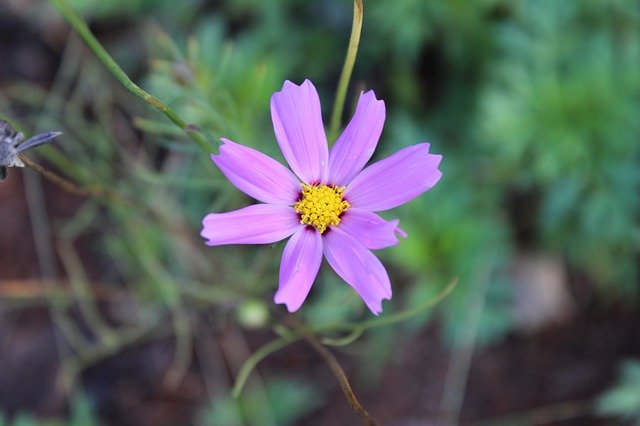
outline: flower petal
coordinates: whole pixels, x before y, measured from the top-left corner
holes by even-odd
[[[308,227],[301,227],[293,235],[286,245],[282,257],[279,276],[279,287],[274,297],[274,303],[279,304],[286,304],[288,311],[293,312],[299,309],[306,298],[316,277],[322,261],[322,241],[320,233]]]
[[[356,290],[370,310],[377,316],[382,311],[382,299],[391,299],[392,293],[389,277],[383,265],[375,255],[353,237],[343,231],[338,226],[324,234],[324,255],[329,263],[339,276]]]
[[[387,221],[375,213],[365,210],[354,208],[350,208],[341,216],[341,220],[339,224],[340,229],[351,236],[369,249],[381,249],[398,244],[398,239],[396,234],[406,237],[406,234],[398,228],[399,219]]]
[[[437,169],[443,156],[439,155],[429,154],[429,143],[422,143],[405,148],[387,158],[370,165],[354,178],[345,191],[344,198],[354,207],[374,211],[381,211],[393,208],[409,201],[433,187],[443,174]]]
[[[271,113],[275,134],[279,145],[284,156],[294,173],[303,181],[308,184],[324,181],[328,158],[328,147],[322,119],[320,103],[316,89],[309,80],[305,80],[300,87],[289,81],[285,81],[282,90],[273,94],[271,100]]]
[[[301,190],[299,181],[290,171],[277,161],[266,155],[254,149],[236,143],[226,139],[221,139],[223,143],[220,147],[218,155],[211,155],[212,161],[219,167],[222,172],[235,186],[248,195],[258,200],[266,203],[292,205],[296,202]]]
[[[210,213],[203,220],[203,228],[200,235],[207,240],[206,244],[212,246],[231,244],[267,244],[279,241],[289,236],[301,227],[298,216],[293,207],[267,204],[256,204],[235,211],[224,213]]]
[[[362,169],[374,153],[385,121],[385,103],[381,100],[377,100],[373,91],[369,91],[360,95],[356,110],[351,120],[331,149],[329,155],[329,164],[328,181],[334,185],[343,186],[349,183]]]

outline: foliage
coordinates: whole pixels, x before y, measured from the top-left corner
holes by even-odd
[[[603,416],[610,417],[614,417],[627,424],[640,424],[640,361],[633,359],[629,359],[621,365],[618,379],[614,385],[606,391],[601,394],[596,401],[595,408],[597,413]]]
[[[552,0],[408,1],[381,0],[365,3],[363,38],[349,97],[352,106],[359,91],[371,87],[387,104],[387,123],[375,158],[428,139],[433,153],[443,153],[443,179],[431,192],[386,216],[399,218],[409,238],[382,253],[394,282],[394,300],[385,303],[385,316],[426,304],[457,276],[460,284],[439,309],[447,339],[465,338],[471,323],[481,344],[500,338],[514,326],[510,314],[513,286],[505,272],[521,249],[561,254],[574,270],[584,273],[600,287],[599,298],[627,298],[638,282],[640,195],[640,120],[640,4],[629,0],[566,2]],[[97,26],[120,20],[134,26],[144,41],[148,62],[129,50],[129,42],[104,37],[105,46],[127,70],[138,70],[134,79],[199,130],[211,148],[203,151],[178,128],[118,87],[99,62],[83,55],[84,47],[73,37],[66,43],[59,72],[50,90],[22,82],[9,83],[0,94],[0,104],[20,129],[54,129],[64,131],[64,143],[39,151],[53,170],[95,196],[81,198],[73,217],[54,222],[55,251],[74,290],[63,303],[51,303],[73,354],[64,365],[69,376],[136,341],[169,334],[178,336],[173,372],[186,369],[194,331],[202,315],[213,315],[215,325],[240,318],[241,326],[269,328],[283,311],[269,302],[276,285],[280,246],[205,248],[197,235],[203,214],[246,206],[249,199],[229,185],[208,159],[219,137],[227,137],[281,159],[268,116],[269,97],[286,80],[313,79],[325,106],[331,105],[348,38],[352,3],[335,0],[323,2],[226,0],[209,5],[198,2],[73,0],[72,5]],[[267,382],[265,391],[250,389],[240,402],[217,398],[202,414],[203,422],[235,423],[261,415],[252,407],[267,394],[276,424],[291,423],[317,406],[320,391],[285,378]],[[366,316],[358,299],[334,274],[322,273],[298,318],[320,328],[333,324],[357,324]],[[358,353],[375,353],[365,370],[374,383],[379,366],[392,357],[391,330],[361,335],[356,326],[342,334],[323,336],[353,346]],[[602,413],[634,415],[635,394],[627,378],[637,373],[629,363],[619,385],[600,399]],[[513,192],[534,198],[532,238],[521,241],[509,205]],[[98,292],[127,299],[127,309],[112,309],[106,322],[91,295]],[[399,329],[407,337],[423,328],[434,315],[424,309]],[[95,335],[87,339],[68,318],[77,305]],[[76,252],[88,241],[95,257]],[[251,309],[259,311],[258,321],[242,319]],[[479,306],[478,318],[469,317],[469,306]],[[290,412],[276,404],[285,401],[292,407]]]
[[[71,398],[70,409],[70,414],[68,420],[41,420],[36,418],[27,412],[21,412],[14,416],[12,420],[7,420],[0,411],[0,426],[97,426],[100,424],[94,413],[92,405],[86,395],[80,393]]]
[[[199,424],[204,425],[218,425],[233,426],[247,424],[276,425],[291,425],[321,405],[322,401],[320,390],[307,382],[299,379],[285,378],[273,378],[266,381],[264,393],[253,388],[248,389],[239,400],[226,396],[214,399],[208,407],[204,408],[201,414]]]
[[[514,11],[514,20],[499,27],[500,56],[494,63],[486,85],[479,100],[478,137],[493,157],[493,174],[496,181],[510,183],[521,191],[537,191],[541,193],[537,243],[551,250],[563,252],[574,264],[583,268],[599,283],[616,292],[630,291],[637,278],[637,266],[634,257],[640,244],[637,220],[640,206],[637,194],[640,187],[640,172],[636,164],[640,153],[637,141],[640,126],[636,118],[640,112],[640,79],[636,70],[640,61],[639,16],[636,4],[623,14],[619,3],[603,1],[586,4],[549,1],[523,2]],[[593,8],[608,12],[596,16]]]

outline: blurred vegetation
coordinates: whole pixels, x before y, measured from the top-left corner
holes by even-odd
[[[640,362],[636,359],[630,359],[622,363],[617,381],[607,391],[600,395],[596,403],[596,412],[603,417],[615,418],[622,424],[636,425],[640,424]]]
[[[27,412],[18,413],[11,421],[5,419],[5,418],[0,412],[0,426],[98,426],[100,423],[89,400],[85,395],[77,394],[70,401],[70,412],[68,418],[64,420],[60,419],[44,420],[39,419]]]
[[[247,424],[281,426],[293,425],[298,420],[322,405],[323,399],[319,389],[306,381],[281,378],[272,378],[266,385],[265,392],[261,392],[254,389],[248,389],[245,395],[240,401],[227,396],[213,400],[210,405],[201,412],[198,425],[238,425]]]
[[[443,179],[428,194],[384,216],[398,217],[409,238],[380,254],[392,275],[395,295],[385,306],[385,315],[426,303],[456,276],[461,283],[440,309],[445,334],[452,342],[469,332],[468,307],[480,300],[484,305],[476,328],[481,344],[501,338],[514,327],[510,309],[514,289],[507,271],[519,250],[550,253],[564,258],[573,272],[586,275],[599,288],[598,301],[637,301],[640,197],[640,2],[629,0],[558,1],[552,0],[404,1],[382,0],[365,3],[364,29],[347,105],[353,105],[361,88],[372,88],[387,105],[387,122],[375,158],[381,158],[403,147],[428,139],[433,153],[443,153]],[[72,34],[66,43],[59,72],[49,90],[16,80],[0,96],[2,111],[16,111],[11,119],[20,130],[56,129],[64,132],[64,142],[40,151],[52,168],[81,187],[115,191],[116,195],[82,198],[74,218],[53,222],[58,252],[75,293],[74,299],[52,304],[72,349],[67,367],[70,375],[135,340],[171,334],[178,336],[174,370],[177,378],[187,367],[197,314],[212,311],[216,322],[235,317],[243,326],[269,328],[283,310],[271,303],[282,246],[206,248],[198,237],[200,220],[209,211],[226,211],[247,205],[251,201],[227,182],[206,155],[178,129],[123,90]],[[206,6],[198,1],[138,0],[116,1],[74,0],[71,4],[95,27],[121,21],[136,30],[125,38],[104,38],[105,47],[142,86],[212,138],[227,137],[281,159],[270,122],[269,99],[286,78],[298,82],[309,77],[319,88],[326,123],[351,29],[351,1],[269,1],[225,0]],[[300,315],[309,325],[356,321],[368,317],[357,297],[333,273],[322,272]],[[203,419],[252,418],[253,399],[287,391],[287,381],[269,381],[261,397],[249,391],[242,402],[218,400],[202,412]],[[299,387],[289,396],[292,412],[274,410],[274,424],[285,424],[312,409],[322,390]],[[381,366],[391,355],[390,334],[378,329],[349,344],[360,353],[376,353]],[[106,293],[126,293],[131,307],[112,310],[109,325],[103,320],[88,295],[98,286]],[[79,303],[98,337],[89,343],[68,319],[70,307]],[[529,226],[524,233],[513,216],[513,200],[533,200],[525,207]],[[405,324],[403,331],[409,335],[424,327],[433,316],[424,312]],[[89,239],[93,257],[89,271],[74,246]],[[39,12],[43,22],[57,14],[52,8]],[[365,369],[375,382],[375,368]]]

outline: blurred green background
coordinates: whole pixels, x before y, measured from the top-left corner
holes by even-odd
[[[344,122],[348,121],[360,90],[371,89],[386,103],[387,121],[374,160],[414,143],[430,141],[432,153],[442,153],[442,180],[426,194],[384,216],[399,219],[409,238],[379,253],[391,275],[395,296],[385,304],[382,318],[425,305],[457,278],[457,288],[434,310],[419,310],[402,324],[372,329],[334,348],[370,404],[368,410],[386,424],[455,424],[565,402],[577,411],[562,424],[640,421],[639,336],[637,329],[640,231],[640,2],[635,0],[558,1],[554,0],[366,0],[361,44],[348,94]],[[17,216],[12,208],[23,204],[24,255],[15,255],[19,235],[0,228],[3,336],[8,358],[22,365],[9,336],[20,331],[21,318],[45,314],[51,319],[55,357],[53,393],[61,395],[49,405],[5,395],[0,402],[7,424],[99,424],[230,424],[349,424],[358,420],[342,400],[336,382],[309,347],[299,344],[267,360],[238,401],[228,394],[242,361],[286,326],[285,308],[271,304],[283,245],[206,248],[198,236],[205,213],[239,208],[252,202],[225,179],[199,147],[169,121],[123,89],[68,27],[52,4],[35,0],[10,0],[0,6],[0,112],[26,135],[52,129],[65,132],[59,143],[29,154],[48,168],[98,196],[75,196],[27,171],[11,170],[9,181],[0,185],[0,217]],[[73,0],[71,4],[89,23],[96,36],[132,79],[207,133],[211,141],[223,136],[281,159],[271,126],[268,99],[287,80],[311,79],[318,88],[327,124],[349,37],[353,6],[348,0],[307,1]],[[556,363],[536,365],[539,378],[487,387],[479,398],[472,373],[491,350],[508,359],[512,342],[541,342],[528,356],[537,357],[555,336],[568,336],[575,346],[564,349],[584,368],[563,378],[585,392],[565,391],[543,379]],[[325,266],[297,320],[313,328],[339,323],[356,325],[371,318],[358,297]],[[163,391],[185,402],[176,418],[132,410],[118,398],[121,383],[110,376],[127,376],[125,365],[149,365],[150,394],[163,401]],[[386,392],[398,393],[414,384],[420,388],[411,409],[384,403]],[[505,389],[525,389],[528,382],[547,390],[519,398],[504,397]],[[545,424],[526,413],[513,417],[508,424]],[[619,330],[605,355],[598,350],[609,330]],[[11,372],[4,371],[3,389],[12,383]],[[36,383],[16,379],[28,391]],[[37,279],[33,289],[26,286],[27,278]],[[323,337],[345,337],[332,331]],[[529,365],[511,356],[515,365]]]

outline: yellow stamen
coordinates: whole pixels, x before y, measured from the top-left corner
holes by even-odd
[[[316,227],[321,234],[325,232],[327,226],[332,225],[337,226],[340,221],[340,215],[351,206],[347,201],[342,199],[346,187],[328,186],[324,184],[316,185],[309,185],[302,183],[302,197],[294,206],[295,210],[300,214],[300,223]]]

